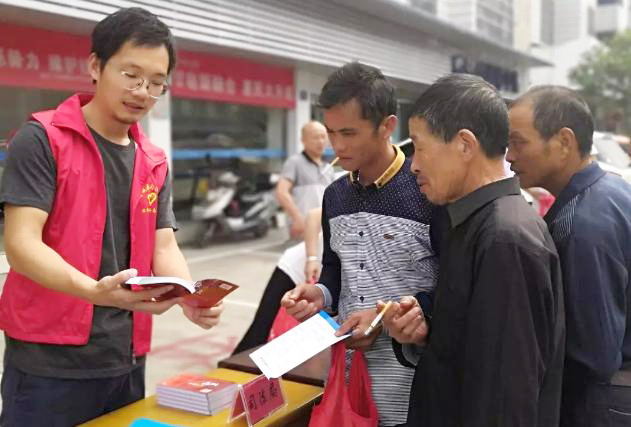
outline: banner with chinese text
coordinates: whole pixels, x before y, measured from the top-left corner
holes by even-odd
[[[88,74],[86,60],[90,52],[90,41],[88,37],[13,25],[3,23],[0,27],[0,85],[28,87],[62,90],[81,91],[92,91],[93,86]]]
[[[241,104],[263,105],[272,107],[287,108],[293,108],[295,104],[293,69],[257,63],[243,59],[223,57],[211,54],[183,51],[178,51],[178,63],[171,82],[173,96],[231,102]]]
[[[225,57],[212,54],[184,51],[179,50],[178,55],[178,62],[171,81],[171,92],[173,96],[252,105],[258,105],[281,108],[293,108],[295,104],[293,69],[258,63],[244,59]],[[90,37],[3,23],[0,27],[0,85],[59,90],[84,91],[93,91],[93,86],[88,74],[86,61],[90,51]]]

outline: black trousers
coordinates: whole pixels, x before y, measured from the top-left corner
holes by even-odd
[[[145,369],[143,364],[127,374],[111,378],[87,379],[65,379],[44,377],[27,374],[5,363],[1,384],[2,404],[2,411],[0,415],[0,427],[72,427],[136,401],[145,397]]]
[[[241,341],[234,350],[233,354],[239,353],[267,342],[267,339],[274,320],[280,307],[280,301],[285,293],[295,287],[295,285],[289,276],[280,269],[276,267],[267,285],[254,318],[249,328]]]
[[[576,389],[572,392],[564,393],[561,411],[561,427],[631,427],[631,387],[624,386],[595,384],[587,386],[581,390]]]

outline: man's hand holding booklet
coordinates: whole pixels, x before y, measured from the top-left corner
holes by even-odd
[[[176,297],[182,297],[184,303],[192,307],[205,308],[209,308],[218,304],[224,297],[238,288],[237,285],[218,279],[207,279],[199,281],[190,281],[175,277],[145,276],[138,276],[128,279],[124,284],[132,289],[153,288],[172,285],[173,289],[163,294],[155,300],[157,302],[164,301]]]

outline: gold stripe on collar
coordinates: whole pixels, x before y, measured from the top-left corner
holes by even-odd
[[[396,174],[401,168],[405,161],[405,155],[400,148],[396,145],[392,145],[395,151],[396,155],[393,161],[377,180],[374,181],[374,185],[378,188],[381,188],[387,184]],[[358,171],[351,171],[349,175],[351,182],[358,182]]]
[[[384,172],[375,182],[376,187],[380,188],[387,184],[401,168],[405,161],[405,156],[401,149],[395,145],[391,145],[394,147],[396,154],[395,158],[388,168]]]

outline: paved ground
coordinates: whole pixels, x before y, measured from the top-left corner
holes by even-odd
[[[204,330],[193,324],[182,314],[179,306],[160,316],[154,316],[153,341],[152,349],[147,362],[147,394],[154,394],[156,382],[184,371],[196,373],[201,373],[216,367],[217,362],[230,354],[250,324],[262,293],[283,249],[283,244],[286,239],[286,231],[272,230],[269,235],[261,239],[224,239],[204,249],[183,248],[194,278],[220,278],[237,284],[241,287],[225,299],[225,309],[220,325],[208,331]],[[4,351],[4,338],[0,342],[0,358]],[[0,363],[0,376],[2,368]]]
[[[221,278],[241,286],[225,300],[225,309],[221,322],[216,328],[206,331],[189,322],[177,307],[162,315],[154,317],[153,348],[148,358],[147,373],[147,393],[152,394],[158,381],[182,371],[197,372],[204,372],[215,367],[218,361],[228,356],[236,346],[250,324],[265,286],[282,252],[286,234],[276,231],[263,239],[218,244],[209,249],[201,250],[185,248],[184,251],[194,278]]]

